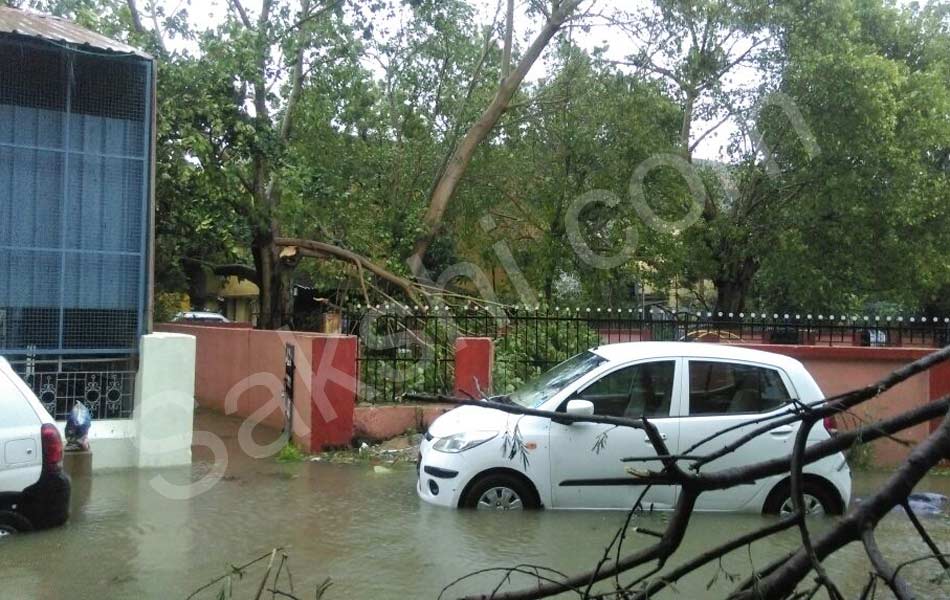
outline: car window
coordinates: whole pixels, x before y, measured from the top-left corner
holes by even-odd
[[[770,368],[735,363],[704,361],[689,361],[689,415],[737,414],[765,412],[773,410],[790,401],[790,395],[778,371]]]
[[[669,416],[675,371],[675,361],[670,360],[637,364],[611,372],[584,389],[578,396],[593,403],[595,415],[633,418],[644,416],[662,417]]]

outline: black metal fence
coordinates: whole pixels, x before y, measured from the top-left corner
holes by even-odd
[[[34,392],[51,416],[60,421],[65,420],[77,400],[83,402],[89,410],[94,420],[131,418],[134,405],[136,366],[135,361],[124,358],[49,361],[25,360],[12,363],[13,368]]]
[[[902,347],[942,347],[950,342],[950,318],[889,317],[824,314],[744,313],[735,315],[706,312],[670,313],[657,310],[561,307],[534,309],[493,307],[462,310],[434,307],[411,311],[398,307],[352,308],[343,315],[344,332],[360,337],[361,400],[372,402],[399,402],[407,392],[445,393],[454,385],[454,342],[457,337],[489,337],[496,342],[492,392],[506,392],[561,361],[585,349],[601,344],[642,341],[694,341],[724,343]]]

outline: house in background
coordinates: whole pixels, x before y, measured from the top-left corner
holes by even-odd
[[[223,278],[217,291],[216,310],[232,321],[249,323],[256,326],[259,313],[259,287],[251,281],[233,276]]]
[[[58,18],[0,6],[0,352],[32,386],[51,414],[62,420],[74,401],[81,398],[92,410],[95,418],[129,418],[132,410],[140,337],[150,331],[151,266],[154,156],[155,66],[149,55]]]

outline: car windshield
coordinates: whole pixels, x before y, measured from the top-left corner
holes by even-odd
[[[531,380],[509,395],[511,401],[523,407],[534,408],[538,407],[566,386],[583,375],[590,372],[607,360],[592,352],[588,351],[577,355],[557,365],[550,370]]]

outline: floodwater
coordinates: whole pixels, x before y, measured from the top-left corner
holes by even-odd
[[[571,573],[594,565],[626,515],[621,513],[593,512],[480,513],[446,510],[422,504],[414,495],[415,471],[408,465],[380,475],[368,464],[278,463],[272,458],[251,459],[237,447],[238,421],[201,413],[197,426],[222,438],[229,459],[224,478],[196,498],[174,499],[183,484],[204,478],[212,468],[212,452],[197,446],[192,468],[146,472],[126,471],[98,473],[92,479],[74,479],[73,518],[65,528],[0,541],[0,599],[183,598],[236,565],[252,560],[278,546],[286,548],[296,596],[313,599],[315,587],[330,576],[333,583],[325,599],[437,598],[444,586],[463,575],[485,569],[531,563]],[[731,554],[721,565],[708,565],[662,597],[689,598],[723,598],[753,565],[761,565],[801,544],[791,531]],[[765,518],[756,516],[696,514],[674,564],[728,538],[763,525]],[[889,516],[879,529],[878,540],[884,554],[897,563],[927,551],[900,513]],[[867,580],[869,567],[859,546],[853,545],[825,563],[848,597],[854,597]],[[925,598],[950,598],[950,584],[928,582],[939,570],[923,562],[903,572]],[[500,580],[500,573],[490,572],[452,589],[445,597],[454,598],[465,592],[491,592]],[[253,598],[265,568],[263,562],[234,583],[235,598]],[[950,552],[950,516],[923,519],[944,552]],[[950,477],[931,477],[918,489],[950,495]],[[855,479],[857,496],[874,489],[887,475],[861,475]],[[652,538],[632,533],[624,543],[624,552],[652,543]],[[658,531],[665,526],[665,515],[644,515],[639,524]],[[214,599],[222,586],[216,585],[197,597]],[[285,578],[281,589],[290,590]]]

